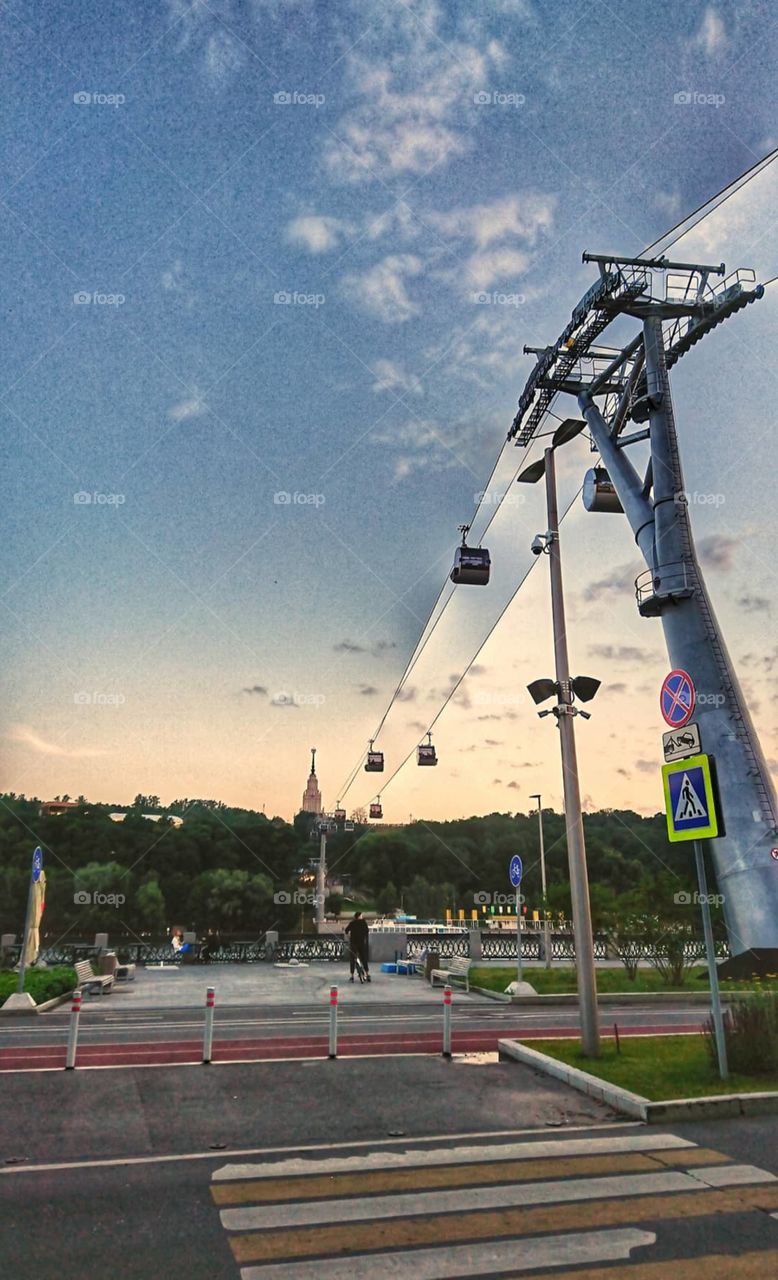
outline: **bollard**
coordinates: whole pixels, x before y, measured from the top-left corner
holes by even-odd
[[[81,1012],[82,994],[80,987],[73,992],[71,1011],[71,1017],[68,1034],[65,1070],[75,1069],[80,1012]]]
[[[208,986],[206,996],[206,1004],[203,1047],[203,1064],[208,1065],[211,1063],[212,1053],[215,995],[215,989]]]
[[[452,990],[450,986],[444,987],[443,1004],[443,1044],[442,1057],[450,1059],[452,1055],[451,1048],[451,1014]]]
[[[334,1060],[337,1056],[337,1026],[338,1004],[338,987],[333,985],[330,989],[330,1007],[329,1030],[329,1058]]]

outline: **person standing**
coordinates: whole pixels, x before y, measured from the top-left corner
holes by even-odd
[[[358,957],[365,971],[366,981],[371,982],[369,971],[368,952],[369,929],[367,923],[362,916],[361,911],[356,911],[352,919],[346,928],[345,933],[349,937],[350,949],[350,981],[353,982],[356,963],[356,958]]]

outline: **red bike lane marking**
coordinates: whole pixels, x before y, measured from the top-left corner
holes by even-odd
[[[198,1039],[181,1042],[160,1041],[152,1042],[84,1044],[79,1048],[77,1062],[78,1066],[168,1064],[196,1063],[201,1060],[202,1044]],[[243,1058],[262,1059],[327,1056],[328,1042],[325,1036],[276,1037],[215,1040],[213,1058],[215,1062]],[[442,1044],[442,1032],[418,1032],[414,1033],[366,1033],[340,1036],[338,1046],[339,1055],[398,1053],[438,1053]],[[545,1027],[453,1032],[453,1052],[495,1051],[499,1039],[528,1040],[550,1038],[569,1039],[578,1037],[577,1027]],[[37,1046],[16,1046],[0,1049],[0,1071],[64,1067],[65,1049],[63,1045]],[[699,1031],[701,1022],[670,1025],[656,1024],[620,1028],[620,1036],[680,1034],[690,1034]]]

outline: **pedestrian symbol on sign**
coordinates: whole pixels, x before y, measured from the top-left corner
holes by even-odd
[[[689,778],[688,774],[684,773],[675,814],[676,823],[690,819],[700,818],[707,819],[707,811],[700,799]]]

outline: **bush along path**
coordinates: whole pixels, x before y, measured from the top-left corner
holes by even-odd
[[[73,990],[76,985],[76,971],[68,966],[54,966],[43,970],[28,969],[25,974],[24,990],[30,994],[37,1005],[43,1004],[49,1000]],[[0,1008],[7,998],[18,990],[18,974],[13,971],[0,972]]]

